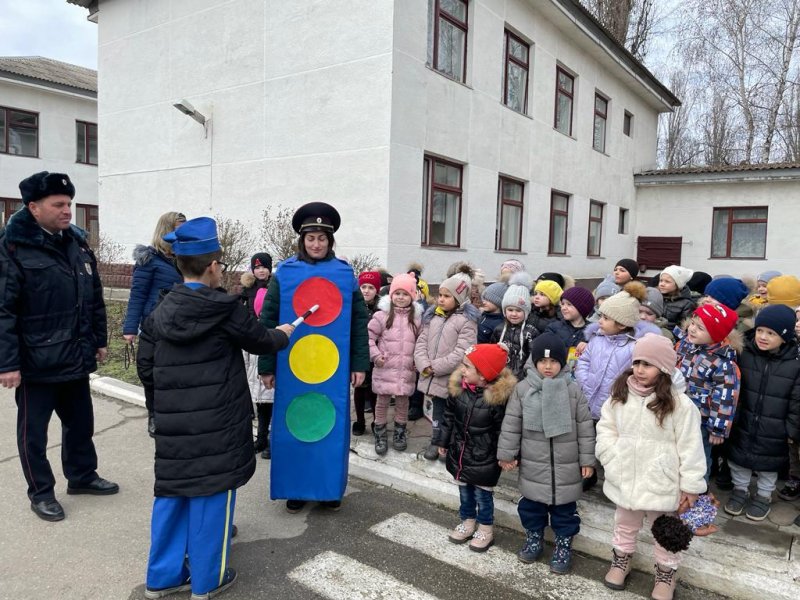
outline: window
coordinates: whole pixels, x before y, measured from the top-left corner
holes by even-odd
[[[430,157],[424,157],[424,188],[422,245],[460,247],[460,226],[462,191],[462,166],[441,159]]]
[[[570,136],[572,135],[572,116],[574,93],[574,77],[558,66],[557,73],[554,127],[559,131]]]
[[[433,69],[459,82],[464,82],[466,78],[466,54],[468,25],[467,24],[467,0],[429,0],[429,26],[428,61]]]
[[[80,121],[76,121],[76,161],[79,163],[97,165],[97,124]]]
[[[498,196],[498,224],[496,238],[496,250],[521,251],[521,246],[523,205],[524,183],[500,176]]]
[[[527,96],[530,46],[512,33],[505,30],[505,60],[503,101],[506,106],[518,112],[525,114],[527,109]]]
[[[593,145],[594,149],[600,152],[605,152],[606,138],[606,128],[608,108],[608,100],[596,92],[595,96],[594,113],[594,122]]]
[[[602,230],[604,206],[601,202],[590,201],[587,250],[587,256],[600,256],[601,252]]]
[[[765,258],[766,247],[767,217],[768,211],[767,207],[749,207],[745,208],[715,208],[713,212],[712,237],[712,245],[711,254],[712,258]]]
[[[0,198],[0,229],[4,227],[8,221],[9,218],[17,211],[22,208],[23,205],[21,200],[8,198]]]
[[[87,231],[90,245],[95,246],[99,239],[99,227],[98,208],[96,205],[76,204],[76,222],[77,226]]]
[[[619,208],[618,234],[628,234],[629,230],[629,209]]]
[[[557,192],[552,192],[551,197],[550,226],[549,245],[548,254],[565,255],[567,251],[567,234],[568,218],[569,196],[565,194]]]
[[[0,107],[0,152],[9,154],[32,157],[38,157],[38,113],[23,111],[4,107]]]
[[[633,115],[627,111],[624,112],[623,127],[623,132],[627,137],[632,137],[633,127]]]

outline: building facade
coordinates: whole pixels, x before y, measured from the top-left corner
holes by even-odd
[[[95,240],[99,234],[98,194],[97,97],[97,75],[93,70],[41,57],[0,57],[0,227],[21,205],[18,183],[35,172],[47,171],[68,173],[77,190],[73,206],[73,218],[76,224],[87,230]]]
[[[680,102],[601,28],[576,0],[361,0],[289,2],[266,0],[207,0],[203,2],[162,2],[158,0],[69,0],[87,7],[99,27],[99,112],[101,160],[99,171],[104,233],[130,248],[148,239],[159,213],[177,209],[191,216],[217,214],[251,223],[255,232],[264,208],[324,200],[338,207],[344,219],[336,240],[341,254],[374,253],[391,271],[403,270],[412,258],[426,265],[425,277],[438,282],[450,262],[467,259],[492,276],[504,260],[518,257],[532,272],[565,270],[578,277],[594,277],[610,271],[617,259],[634,252],[634,172],[656,167],[657,116]],[[207,119],[205,127],[176,109],[173,105],[190,106]]]

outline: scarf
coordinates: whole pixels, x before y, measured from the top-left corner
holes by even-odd
[[[470,392],[476,393],[479,388],[476,385],[467,383],[465,379],[462,379],[462,389],[472,391]]]
[[[635,379],[632,374],[627,380],[627,384],[630,391],[644,398],[652,394],[654,390],[654,386],[646,387],[641,386]]]
[[[443,318],[447,319],[451,313],[446,312],[446,311],[439,306],[438,305],[435,309],[434,314],[437,316],[443,317]]]
[[[532,387],[522,400],[523,424],[524,428],[531,431],[543,432],[546,438],[552,438],[572,431],[573,421],[568,389],[569,371],[563,370],[555,378],[543,378],[535,368],[529,368],[526,379]]]

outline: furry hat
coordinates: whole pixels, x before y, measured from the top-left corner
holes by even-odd
[[[670,276],[676,284],[678,291],[684,288],[694,273],[692,270],[678,265],[670,265],[663,270],[662,273]]]
[[[540,279],[536,284],[533,291],[543,294],[549,299],[552,305],[557,305],[563,293],[563,288],[556,282],[552,280]]]
[[[450,266],[447,272],[447,278],[438,286],[447,290],[455,299],[459,306],[469,301],[471,291],[472,279],[474,275],[474,270],[472,266],[465,262],[457,262]]]
[[[664,303],[663,296],[657,288],[647,287],[646,290],[646,298],[639,303],[654,313],[657,318],[662,317],[664,312]]]
[[[574,306],[581,316],[585,319],[594,311],[595,299],[591,292],[587,289],[582,287],[572,287],[563,292],[561,299],[567,301]]]
[[[424,270],[424,266],[417,262],[413,262],[408,265],[406,272],[409,273],[413,273],[417,281],[420,279],[421,275]]]
[[[488,285],[483,292],[482,299],[493,304],[498,307],[502,306],[504,296],[509,286],[505,282],[499,281]]]
[[[730,277],[722,277],[711,281],[705,288],[704,294],[732,309],[736,310],[749,293],[748,288],[742,280]]]
[[[507,307],[516,307],[523,311],[527,320],[531,311],[530,288],[532,284],[532,278],[528,273],[522,272],[512,274],[509,280],[509,284],[501,302],[503,313]]]
[[[51,173],[47,171],[41,171],[30,176],[20,182],[19,187],[23,204],[27,206],[30,202],[37,201],[52,195],[66,195],[73,199],[75,195],[75,188],[68,175],[59,173]]]
[[[606,299],[600,307],[599,312],[609,318],[627,327],[634,327],[640,320],[639,312],[640,302],[646,298],[646,288],[641,282],[635,281],[626,283],[622,291]]]

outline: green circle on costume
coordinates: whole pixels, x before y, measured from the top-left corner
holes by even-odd
[[[291,372],[301,381],[308,384],[318,384],[324,382],[334,375],[339,365],[339,351],[335,344],[327,337],[317,334],[310,334],[297,341],[292,348],[289,355],[289,364]]]
[[[323,394],[312,392],[295,397],[290,403],[286,411],[286,425],[289,432],[300,441],[313,443],[322,440],[330,433],[334,426],[336,418],[336,412],[333,404],[328,397]]]

